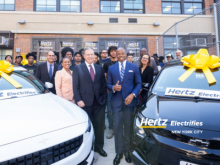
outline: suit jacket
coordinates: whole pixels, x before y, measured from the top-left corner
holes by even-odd
[[[73,95],[74,97],[73,93],[72,76],[66,72],[67,71],[63,68],[62,70],[56,72],[55,79],[55,87],[57,95],[63,98],[72,102],[74,102]]]
[[[119,63],[117,63],[111,66],[108,71],[107,76],[107,89],[113,92],[112,97],[112,105],[115,106],[120,106],[122,103],[122,99],[125,100],[129,94],[134,93],[137,97],[141,89],[142,85],[141,76],[138,67],[134,64],[127,61],[126,60],[126,64],[125,71],[123,81],[121,81],[121,79],[119,69]],[[112,89],[113,87],[117,82],[118,81],[119,81],[119,85],[121,85],[121,91],[115,91],[115,94]],[[126,106],[131,107],[132,107],[136,106],[137,102],[137,100],[135,97],[132,102],[128,105]]]
[[[53,84],[53,88],[48,89],[53,93],[56,94],[55,87],[54,79],[56,71],[58,70],[58,65],[56,64],[54,64],[54,69],[52,79],[50,79],[47,66],[47,62],[46,62],[39,64],[37,67],[35,75],[44,85],[46,83],[44,82],[49,82]]]
[[[103,105],[106,103],[107,97],[107,92],[106,81],[103,68],[100,65],[94,64],[95,70],[95,77],[94,82],[93,82],[89,71],[85,63],[81,63],[81,64],[75,67],[74,66],[73,75],[73,89],[75,101],[76,103],[80,101],[83,101],[85,104],[85,106],[90,106],[92,105],[94,100],[94,96],[95,96],[99,104]]]

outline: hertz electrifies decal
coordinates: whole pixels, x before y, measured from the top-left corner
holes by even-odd
[[[193,89],[177,88],[166,88],[166,90],[165,95],[174,96],[179,96],[196,97],[203,98],[220,99],[220,92],[218,91],[207,90]]]

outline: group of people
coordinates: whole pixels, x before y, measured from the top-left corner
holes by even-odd
[[[47,61],[36,66],[34,63],[36,57],[33,53],[29,53],[25,56],[29,64],[23,66],[33,73],[42,83],[49,82],[53,84],[53,88],[50,88],[51,92],[81,107],[88,115],[93,124],[95,137],[94,146],[94,151],[105,157],[108,155],[103,149],[104,143],[105,115],[105,111],[107,107],[107,116],[109,124],[109,129],[106,138],[111,139],[114,135],[115,141],[116,158],[112,161],[114,165],[118,165],[124,154],[126,162],[131,163],[130,151],[131,149],[130,142],[130,137],[132,125],[132,118],[135,107],[138,101],[147,97],[147,90],[142,89],[142,85],[150,87],[153,82],[154,75],[157,75],[164,63],[164,58],[159,57],[159,61],[156,53],[151,56],[147,53],[147,48],[142,48],[140,52],[140,59],[133,62],[133,54],[130,52],[126,53],[125,49],[120,47],[111,46],[108,50],[104,49],[100,52],[101,57],[90,48],[86,48],[74,54],[73,50],[67,47],[62,50],[62,59],[60,64],[56,62],[55,52],[49,51],[47,55]],[[22,56],[17,55],[15,59],[15,65],[21,66]],[[9,60],[10,56],[6,56],[6,60],[11,62],[12,58]]]

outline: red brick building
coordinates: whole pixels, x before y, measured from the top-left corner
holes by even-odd
[[[161,0],[78,0],[6,0],[0,3],[0,16],[1,20],[0,31],[0,36],[6,38],[11,38],[10,43],[15,43],[11,47],[0,45],[0,61],[5,55],[10,54],[14,56],[23,53],[34,52],[37,54],[39,48],[38,44],[42,41],[53,41],[54,45],[53,49],[59,53],[62,46],[60,42],[70,42],[75,44],[74,49],[76,51],[85,46],[84,42],[91,42],[95,43],[97,47],[96,51],[108,47],[109,43],[117,42],[120,47],[128,48],[128,43],[138,43],[138,48],[146,47],[150,55],[157,53],[156,42],[156,37],[160,35],[176,22],[181,20],[206,8],[213,4],[213,0],[177,0],[175,1]],[[201,15],[195,23],[195,26],[199,22],[204,22],[203,18],[210,22],[209,26],[204,23],[200,30],[193,25],[188,25],[184,34],[193,32],[204,33],[214,33],[214,23],[213,16],[207,15]],[[5,31],[12,32],[5,35]]]

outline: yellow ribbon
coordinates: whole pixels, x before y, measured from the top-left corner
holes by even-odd
[[[0,76],[2,77],[10,83],[16,88],[22,88],[22,85],[20,84],[8,75],[10,73],[15,69],[13,69],[13,65],[12,65],[7,61],[5,61],[1,60],[0,63]]]
[[[216,80],[209,68],[214,69],[214,68],[218,68],[220,65],[220,60],[218,56],[213,55],[209,56],[207,49],[201,49],[196,53],[198,54],[192,55],[188,55],[184,57],[181,58],[181,62],[186,66],[190,68],[183,74],[179,77],[179,79],[182,83],[183,82],[197,69],[202,69],[204,73],[209,84],[215,83],[216,81]]]

